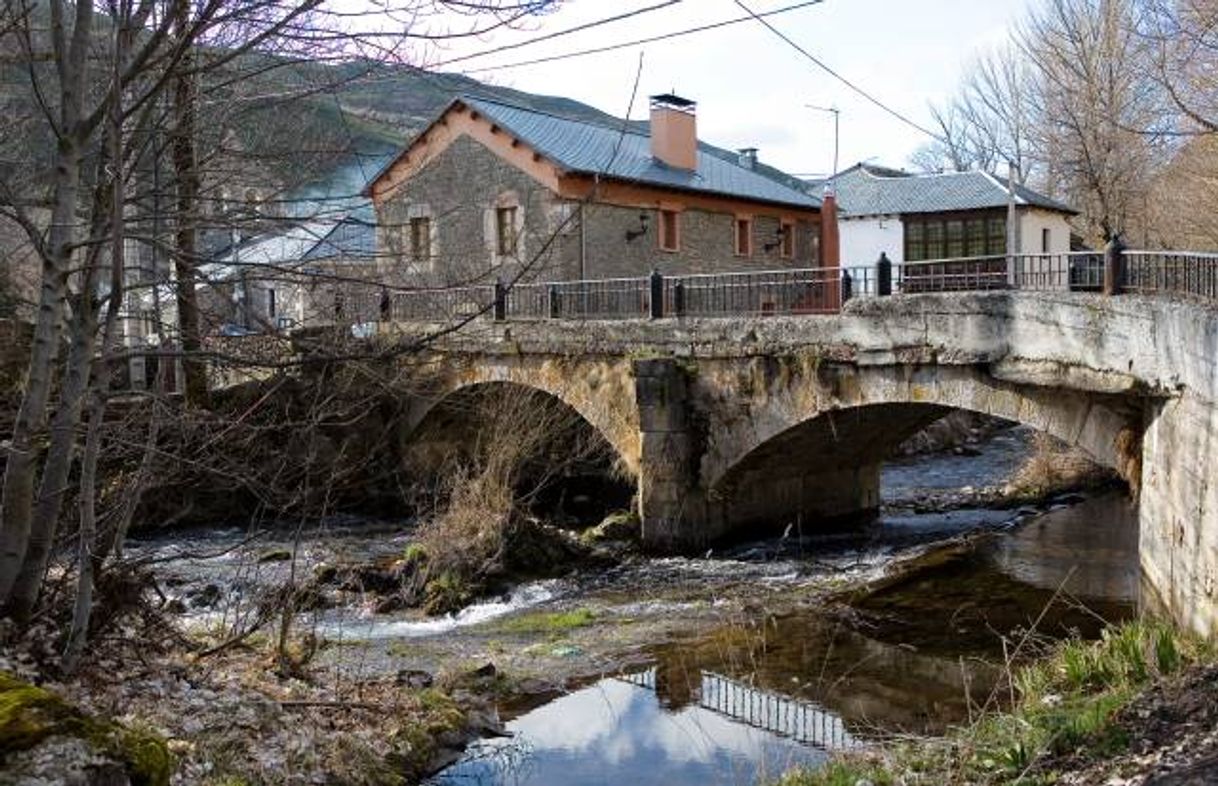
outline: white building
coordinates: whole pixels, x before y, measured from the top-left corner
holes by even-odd
[[[983,171],[921,175],[860,163],[832,178],[839,212],[841,259],[842,266],[863,266],[875,263],[883,252],[894,263],[935,259],[948,259],[1007,254],[1007,231],[1008,189],[1003,181]],[[1017,215],[1017,252],[1062,254],[1070,251],[1071,230],[1067,220],[1078,211],[1018,184],[1014,189]],[[826,181],[813,183],[814,190],[824,186]]]

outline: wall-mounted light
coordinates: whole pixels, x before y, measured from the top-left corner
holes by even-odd
[[[645,211],[641,211],[638,216],[639,222],[639,229],[627,229],[625,233],[625,238],[627,242],[633,242],[634,240],[647,234],[649,218],[649,214]]]
[[[766,253],[772,252],[775,249],[782,245],[783,241],[788,230],[787,226],[783,225],[776,230],[776,237],[774,241],[763,244],[763,248]]]

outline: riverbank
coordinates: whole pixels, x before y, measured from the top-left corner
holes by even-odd
[[[814,770],[795,770],[776,782],[781,786],[854,786],[858,784],[920,786],[1004,784],[1086,784],[1183,786],[1218,782],[1218,657],[1212,643],[1203,642],[1164,623],[1141,619],[1110,628],[1098,642],[1062,642],[1045,659],[1007,671],[1007,683],[980,703],[979,718],[940,739],[892,741],[861,753],[841,756]],[[986,709],[1010,701],[1006,710]]]

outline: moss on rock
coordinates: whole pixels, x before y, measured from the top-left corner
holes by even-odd
[[[80,711],[49,690],[22,681],[0,671],[0,765],[5,754],[32,749],[51,737],[74,737],[87,743],[95,750],[122,762],[134,786],[167,786],[175,766],[174,759],[162,737],[150,731],[94,718]]]

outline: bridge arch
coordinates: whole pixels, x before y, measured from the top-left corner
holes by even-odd
[[[516,357],[497,356],[480,362],[462,358],[456,363],[444,363],[441,371],[424,389],[412,396],[406,420],[404,438],[409,441],[438,408],[459,394],[498,385],[535,391],[553,398],[572,410],[602,436],[615,452],[620,468],[633,477],[639,472],[640,440],[637,409],[634,403],[634,387],[627,368],[624,377],[620,362],[607,359],[587,359],[572,361],[560,358]]]
[[[704,537],[711,540],[760,527],[775,528],[799,519],[809,522],[867,519],[877,513],[881,504],[880,468],[897,444],[953,410],[966,410],[1024,424],[1082,450],[1096,463],[1115,469],[1136,488],[1140,478],[1141,410],[1127,400],[1102,394],[1054,389],[999,380],[982,365],[906,365],[866,366],[825,363],[788,363],[779,373],[719,374],[712,370],[700,378],[701,396],[713,398],[699,471],[710,526]]]
[[[807,458],[813,467],[829,469],[864,465],[884,458],[886,451],[952,410],[966,410],[1029,426],[1082,450],[1090,459],[1135,481],[1140,467],[1132,466],[1141,432],[1141,411],[1119,397],[1011,383],[997,379],[983,367],[942,365],[905,366],[895,375],[892,367],[821,366],[808,375],[788,374],[745,406],[750,414],[747,424],[733,417],[711,427],[701,473],[704,486],[714,492],[739,480],[740,473],[763,464],[768,456]]]

